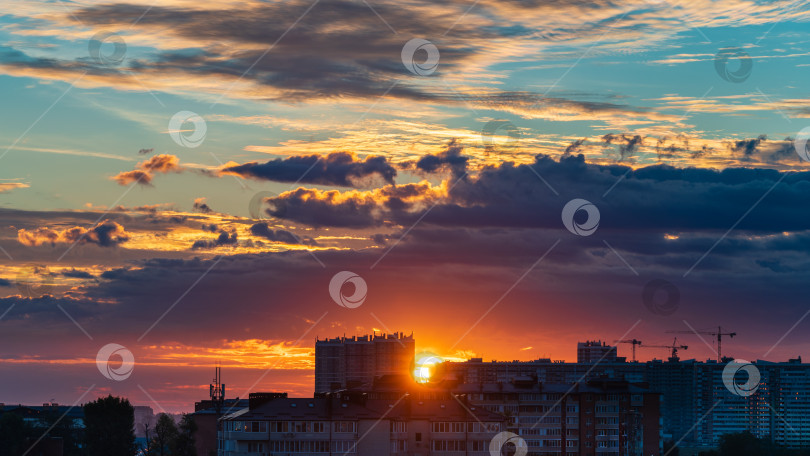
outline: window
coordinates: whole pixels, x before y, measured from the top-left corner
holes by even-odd
[[[267,422],[263,421],[253,421],[251,422],[246,422],[245,427],[246,432],[267,432]]]
[[[356,443],[353,441],[342,441],[338,440],[336,441],[332,441],[332,452],[337,454],[352,453],[356,453]]]
[[[407,432],[407,422],[397,421],[391,421],[390,424],[390,430],[391,432],[402,433]]]
[[[271,432],[275,432],[284,433],[289,432],[289,422],[283,421],[272,421],[274,422],[270,422],[270,430]]]
[[[330,442],[326,441],[288,441],[270,441],[267,446],[270,453],[303,453],[305,454],[330,453]],[[354,453],[353,446],[354,442],[348,441],[345,449],[339,450],[342,453]],[[335,441],[331,443],[333,448],[335,443],[345,443],[341,441]]]
[[[462,440],[433,440],[431,446],[433,451],[440,452],[449,452],[466,451],[466,442]]]
[[[264,452],[264,443],[260,442],[248,442],[248,452]]]
[[[415,441],[417,442],[421,442],[422,440],[422,434],[420,433],[416,433],[415,436]]]
[[[333,428],[335,433],[336,432],[352,433],[356,432],[356,422],[348,421],[336,421]]]

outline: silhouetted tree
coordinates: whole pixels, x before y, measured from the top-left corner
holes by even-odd
[[[160,414],[154,429],[155,435],[152,442],[153,446],[152,454],[161,456],[165,456],[173,454],[171,450],[178,436],[179,432],[177,427],[173,419],[168,415],[163,413]]]
[[[127,399],[110,396],[104,398],[100,398],[84,405],[85,425],[85,442],[88,456],[133,456],[137,450],[135,443],[134,424],[134,409]]]
[[[670,440],[663,443],[663,454],[669,456],[679,456],[679,449],[674,441]]]
[[[8,454],[12,455],[23,454],[35,440],[33,436],[33,428],[23,420],[21,416],[15,413],[8,412],[0,415],[0,450],[2,450],[2,454]]]
[[[179,432],[172,446],[172,456],[197,456],[196,451],[194,434],[197,432],[197,426],[192,415],[188,414],[183,414],[179,427]]]
[[[750,456],[764,456],[762,442],[748,431],[740,433],[728,434],[721,436],[719,448],[721,455]]]

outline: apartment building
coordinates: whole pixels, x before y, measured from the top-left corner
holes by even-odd
[[[449,396],[433,399],[413,397],[410,393],[402,393],[395,399],[374,399],[372,395],[355,391],[344,391],[319,395],[313,398],[290,398],[282,397],[254,403],[249,407],[223,417],[219,441],[219,456],[320,455],[370,455],[379,456],[398,455],[489,456],[489,445],[494,436],[503,430],[506,417],[481,408],[467,405],[455,398]]]
[[[345,388],[372,384],[375,378],[386,375],[407,375],[414,358],[415,344],[413,335],[407,336],[401,333],[392,334],[380,334],[316,340],[315,349],[315,393],[321,393]]]

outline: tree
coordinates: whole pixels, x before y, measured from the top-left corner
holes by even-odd
[[[192,415],[188,414],[183,414],[179,427],[179,432],[172,446],[172,456],[197,456],[194,435],[197,430],[197,426]]]
[[[759,456],[763,455],[762,450],[762,442],[754,435],[746,431],[746,432],[731,434],[726,434],[720,437],[719,451],[723,455],[748,456]]]
[[[177,427],[173,419],[168,415],[163,413],[160,414],[154,429],[155,435],[152,442],[153,446],[153,454],[161,456],[166,456],[172,454],[172,448],[178,436],[179,432]]]
[[[670,440],[663,443],[663,454],[669,456],[679,456],[679,449],[674,441]]]
[[[135,443],[134,424],[134,409],[127,399],[110,396],[104,398],[100,398],[84,405],[85,425],[85,442],[88,456],[133,456],[137,450]]]
[[[0,415],[0,449],[7,452],[12,455],[23,454],[34,441],[33,432],[32,427],[23,420],[22,416],[15,413],[7,412]]]

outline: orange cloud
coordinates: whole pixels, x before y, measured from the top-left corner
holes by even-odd
[[[2,193],[10,191],[14,189],[23,188],[28,188],[31,186],[30,185],[23,183],[14,182],[12,183],[0,183],[0,193]]]
[[[165,154],[162,154],[151,157],[150,159],[138,164],[135,170],[122,172],[117,175],[112,177],[119,185],[129,185],[133,183],[138,183],[144,185],[150,185],[153,178],[153,173],[159,173],[180,172],[184,169],[179,165],[179,158],[173,155]]]
[[[32,247],[47,244],[54,246],[58,244],[70,244],[74,243],[95,244],[105,247],[117,245],[128,240],[130,236],[122,225],[106,220],[89,229],[78,226],[71,227],[64,230],[58,230],[45,227],[41,227],[31,231],[24,229],[18,230],[18,241],[23,245]]]

